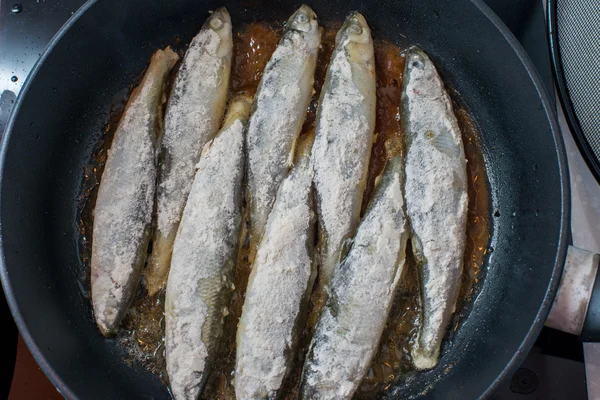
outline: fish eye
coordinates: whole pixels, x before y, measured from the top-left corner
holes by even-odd
[[[302,24],[310,22],[308,16],[306,14],[300,13],[296,18],[296,22],[297,22]]]
[[[416,59],[411,62],[411,66],[418,69],[423,69],[424,65],[423,62],[417,59]]]
[[[212,18],[210,22],[210,26],[213,30],[217,30],[221,28],[223,25],[223,21],[219,18]]]
[[[358,24],[354,23],[350,25],[349,28],[350,33],[358,35],[362,34],[362,29]]]

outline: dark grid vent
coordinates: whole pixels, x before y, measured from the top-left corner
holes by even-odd
[[[554,52],[557,72],[563,103],[567,109],[571,106],[571,110],[566,110],[581,150],[588,159],[588,163],[594,170],[597,180],[600,176],[600,34],[600,0],[556,0],[554,22]]]

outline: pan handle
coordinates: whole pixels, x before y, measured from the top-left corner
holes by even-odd
[[[582,341],[589,342],[600,342],[600,276],[597,272],[600,261],[600,255],[592,252],[569,246],[563,273],[553,305],[545,325],[553,328],[579,336]]]
[[[592,291],[583,327],[579,338],[584,342],[600,342],[600,274],[596,274]]]

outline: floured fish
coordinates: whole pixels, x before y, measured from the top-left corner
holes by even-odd
[[[407,213],[412,229],[411,240],[421,277],[422,322],[417,340],[412,350],[413,363],[418,370],[432,368],[437,364],[442,340],[455,307],[460,285],[465,247],[468,199],[467,190],[466,162],[460,130],[453,111],[451,100],[432,62],[422,50],[413,47],[407,52],[402,95],[402,123],[407,142],[406,171],[407,178],[405,188]]]
[[[248,196],[250,212],[250,229],[252,242],[257,244],[263,232],[279,186],[289,170],[294,152],[294,146],[303,124],[313,91],[314,75],[321,35],[315,14],[308,6],[303,5],[293,14],[287,22],[285,31],[277,47],[265,68],[256,96],[247,136],[248,150]]]
[[[180,57],[168,47],[155,53],[141,82],[132,92],[116,131],[108,156],[98,192],[94,214],[91,268],[91,289],[95,319],[102,334],[108,335],[114,332],[123,318],[137,290],[149,243],[155,192],[157,142],[161,128],[165,88],[169,72]]]
[[[358,228],[347,255],[341,263],[336,266],[330,287],[330,292],[315,329],[303,370],[301,386],[301,399],[351,399],[369,368],[373,359],[379,348],[379,344],[405,263],[405,254],[409,230],[403,209],[404,205],[402,190],[403,160],[398,156],[388,161],[373,197]]]
[[[269,399],[276,398],[295,359],[299,327],[306,315],[302,311],[306,306],[315,276],[312,261],[314,238],[314,222],[312,182],[312,169],[309,158],[311,138],[301,138],[298,148],[298,159],[290,173],[280,186],[261,241],[257,253],[249,280],[237,335],[235,390],[237,399]]]
[[[173,395],[177,399],[196,399],[201,392],[217,352],[223,329],[223,320],[226,315],[233,284],[233,276],[237,255],[241,221],[242,182],[244,171],[244,131],[251,105],[250,99],[241,96],[232,102],[223,127],[217,137],[206,145],[202,152],[197,171],[176,237],[166,291],[165,314],[166,327],[165,338],[167,369]]]
[[[214,137],[220,126],[227,98],[232,54],[232,27],[230,17],[225,7],[213,12],[189,46],[176,77],[166,111],[164,135],[162,139],[157,191],[156,225],[153,237],[153,248],[146,274],[146,285],[150,296],[164,287],[168,274],[173,244],[184,207],[194,179],[195,167],[198,162],[203,146]]]
[[[354,234],[359,218],[374,135],[376,104],[376,81],[373,43],[370,30],[363,16],[358,11],[349,15],[336,37],[336,45],[327,72],[318,108],[316,124],[316,137],[312,154],[315,171],[315,185],[317,196],[317,209],[319,217],[319,244],[318,255],[319,266],[318,285],[319,291],[327,287],[334,269],[340,258],[343,242]]]

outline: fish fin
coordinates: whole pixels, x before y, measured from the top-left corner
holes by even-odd
[[[464,178],[460,176],[460,175],[457,171],[453,171],[452,186],[452,191],[454,202],[457,206],[457,213],[459,213],[463,203],[461,200],[462,197],[466,195],[467,189],[467,185]]]
[[[459,195],[466,191],[466,184],[463,178],[455,171],[453,171],[453,180],[452,184],[455,191]]]
[[[346,257],[352,247],[353,243],[353,238],[347,238],[342,241],[340,254],[336,264],[338,264],[342,262]]]
[[[196,171],[197,170],[199,169],[200,159],[202,159],[210,150],[210,149],[212,146],[214,139],[213,139],[209,141],[203,146],[199,160],[195,167]]]
[[[439,151],[443,153],[452,158],[459,157],[460,151],[450,131],[446,129],[444,129],[437,134],[431,131],[427,131],[425,134],[427,138],[431,140],[432,145]]]
[[[419,238],[413,233],[411,236],[411,244],[412,250],[414,257],[418,264],[423,262],[423,247]]]
[[[224,317],[222,313],[223,307],[220,300],[223,295],[222,291],[227,288],[227,284],[223,282],[222,276],[216,275],[208,278],[200,279],[198,283],[198,290],[200,296],[209,308],[215,307],[222,312],[220,313],[208,313],[201,329],[201,338],[203,342],[207,347],[212,348],[215,344],[216,339],[221,337],[223,326],[222,322]]]
[[[394,274],[394,288],[397,284],[402,278],[403,272],[405,268],[407,256],[407,249],[410,235],[408,230],[408,226],[406,222],[404,224],[404,230],[400,237],[400,249],[395,267]]]
[[[378,188],[381,182],[382,178],[382,174],[379,174],[379,175],[375,177],[374,184],[374,189]]]
[[[286,162],[286,166],[289,168],[293,167],[294,163],[294,157],[298,141],[298,137],[297,137],[293,140],[290,152],[288,155],[288,158]]]

